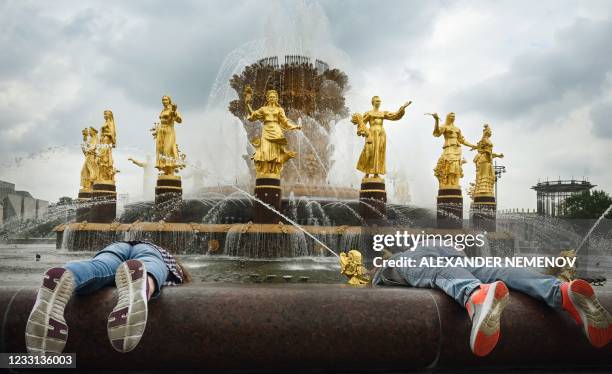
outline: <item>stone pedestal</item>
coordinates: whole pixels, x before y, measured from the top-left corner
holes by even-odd
[[[437,199],[437,227],[441,229],[461,229],[463,224],[463,203],[462,190],[459,188],[451,188],[447,189],[439,189]]]
[[[90,221],[90,213],[91,205],[92,191],[86,190],[79,190],[78,197],[75,202],[76,204],[76,222]]]
[[[157,209],[158,217],[157,218],[166,222],[181,222],[181,217],[182,187],[182,182],[180,176],[174,175],[160,175],[158,177],[155,189],[155,204]]]
[[[279,178],[257,178],[254,192],[256,197],[279,212],[281,211],[281,202],[282,194],[280,180]],[[255,223],[277,223],[282,220],[282,217],[256,200],[254,208],[255,209],[254,220]]]
[[[470,219],[472,223],[472,227],[477,230],[492,232],[496,232],[496,200],[494,196],[489,195],[487,196],[474,196],[474,198],[470,210]]]
[[[386,222],[387,215],[386,210],[387,195],[386,192],[384,179],[380,178],[363,178],[362,181],[359,196],[359,213],[366,223],[373,224],[380,222]]]
[[[89,214],[89,222],[98,223],[108,223],[113,222],[116,218],[116,187],[113,181],[96,181],[93,186],[93,190],[91,196],[91,206]]]

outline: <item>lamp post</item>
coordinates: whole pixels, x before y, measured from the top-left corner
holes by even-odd
[[[498,188],[497,190],[498,181],[501,177],[503,173],[506,173],[506,167],[501,165],[498,166],[496,160],[494,164],[495,182],[495,196],[497,200],[498,194]]]

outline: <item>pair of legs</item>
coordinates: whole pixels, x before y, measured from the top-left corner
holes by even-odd
[[[148,299],[158,295],[168,275],[168,269],[159,251],[147,244],[114,243],[101,250],[90,260],[71,262],[60,268],[49,269],[45,274],[34,305],[27,322],[25,335],[27,348],[30,353],[44,354],[50,352],[62,353],[68,337],[68,328],[64,315],[64,309],[74,292],[81,295],[92,293],[101,288],[115,284],[118,290],[118,301],[107,319],[107,331],[111,344],[117,351],[128,352],[136,347],[145,330],[148,312]]]
[[[381,269],[374,277],[373,284],[402,285],[423,288],[439,288],[465,308],[473,322],[470,345],[475,354],[483,356],[491,352],[499,339],[499,320],[503,311],[509,300],[508,288],[519,291],[545,303],[552,308],[569,312],[578,324],[582,325],[585,333],[590,342],[597,347],[605,346],[609,342],[612,329],[612,317],[600,304],[589,284],[581,279],[570,283],[560,281],[555,277],[534,272],[524,268],[451,267],[438,267],[416,266],[414,267],[398,267]],[[460,257],[465,255],[447,246],[418,247],[413,251],[406,251],[393,255],[390,259],[398,259],[402,257],[413,260],[416,265],[420,264],[422,259],[444,257]]]

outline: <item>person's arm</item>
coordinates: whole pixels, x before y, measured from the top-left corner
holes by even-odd
[[[400,119],[404,116],[405,112],[405,108],[409,106],[412,102],[410,101],[408,102],[407,102],[399,108],[399,110],[395,112],[389,112],[385,111],[384,114],[384,119],[389,120],[395,121]]]
[[[296,125],[290,122],[286,116],[284,110],[280,107],[279,114],[279,123],[281,127],[282,128],[286,130],[300,130],[301,126]]]
[[[182,123],[182,118],[181,114],[177,111],[177,108],[175,104],[173,107],[173,114],[175,122],[180,123]]]
[[[253,111],[253,110],[249,102],[248,104],[247,102],[246,106],[248,114],[247,119],[248,121],[253,122],[260,120],[263,120],[264,116],[262,108],[257,109],[259,110]]]
[[[130,158],[127,159],[136,165],[143,168],[145,167],[145,163],[143,162],[138,161],[130,157]]]
[[[437,113],[428,114],[431,115],[434,119],[435,123],[434,127],[433,134],[434,137],[438,137],[442,135],[444,132],[444,127],[440,127],[439,124],[439,117]]]
[[[472,149],[477,149],[478,147],[477,145],[470,143],[465,139],[460,130],[459,129],[458,135],[458,139],[459,143],[460,143],[471,148]]]

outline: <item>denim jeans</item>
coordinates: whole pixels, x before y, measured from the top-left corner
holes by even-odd
[[[140,260],[145,266],[148,275],[152,276],[156,283],[154,292],[152,297],[158,296],[162,287],[168,276],[168,269],[162,257],[160,252],[151,246],[143,243],[134,245],[122,242],[116,242],[102,249],[91,260],[76,261],[67,263],[64,268],[69,270],[73,273],[75,281],[75,292],[81,295],[88,294],[106,286],[114,285],[116,271],[119,265],[127,260],[134,259]]]
[[[524,293],[536,299],[544,302],[552,308],[560,309],[562,305],[562,297],[560,288],[561,282],[556,277],[535,272],[525,268],[485,267],[416,267],[392,267],[382,268],[377,271],[373,279],[373,285],[401,285],[422,288],[439,288],[464,307],[471,293],[483,283],[491,283],[498,280],[503,281],[510,288]],[[423,257],[454,257],[465,256],[465,254],[449,247],[435,246],[428,247],[418,247],[413,251],[407,251],[394,254],[390,259],[398,259],[402,257],[415,260],[418,265]]]

